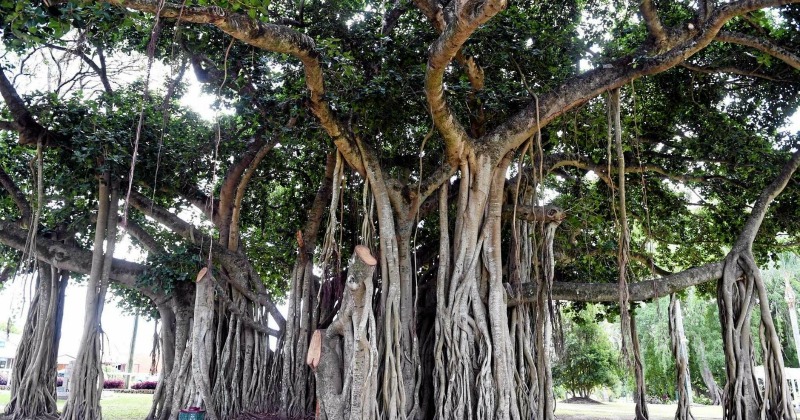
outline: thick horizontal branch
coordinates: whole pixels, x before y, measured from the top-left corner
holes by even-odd
[[[723,262],[714,262],[653,280],[643,281],[629,284],[630,301],[643,301],[665,296],[699,284],[718,279],[722,276]],[[595,283],[561,282],[555,281],[552,287],[552,299],[557,300],[592,302],[617,302],[619,298],[619,289],[617,283]],[[522,303],[533,302],[536,298],[536,287],[534,282],[529,282],[521,284],[521,289],[508,298],[508,306],[515,306]]]
[[[77,273],[86,274],[90,273],[92,262],[92,252],[64,244],[64,243],[46,238],[41,235],[37,235],[36,242],[36,258],[57,268]],[[137,278],[145,271],[145,265],[115,258],[112,264],[110,278],[116,282],[129,288],[139,291],[156,302],[163,297],[148,288],[137,287]],[[28,231],[20,228],[9,222],[0,222],[0,243],[20,251],[25,251],[28,237]]]
[[[716,37],[717,41],[737,44],[754,48],[781,60],[792,67],[796,69],[800,70],[800,56],[780,46],[769,40],[740,33],[734,32],[722,31]]]
[[[714,67],[706,66],[699,66],[688,63],[682,63],[681,66],[687,69],[698,73],[709,74],[719,74],[723,73],[732,74],[749,77],[753,77],[776,82],[783,82],[784,80],[759,72],[746,70],[733,66]]]
[[[716,179],[734,183],[738,185],[737,181],[722,176],[714,175],[702,175],[698,176],[687,174],[678,174],[672,173],[660,166],[649,164],[643,165],[630,165],[625,168],[625,174],[652,173],[658,174],[660,177],[674,181],[686,183],[702,183]],[[610,185],[613,184],[609,174],[607,166],[595,163],[576,156],[555,155],[550,158],[546,168],[548,172],[565,166],[573,167],[593,172]],[[616,173],[616,168],[612,167],[612,174]]]
[[[213,240],[191,224],[178,217],[178,216],[155,204],[148,198],[136,191],[131,191],[130,198],[130,204],[135,208],[144,214],[152,218],[178,235],[196,245],[212,243]]]
[[[516,219],[536,222],[562,222],[566,216],[566,212],[561,208],[554,206],[547,206],[505,205],[503,209],[503,216],[507,218],[512,217],[515,210],[516,210]]]

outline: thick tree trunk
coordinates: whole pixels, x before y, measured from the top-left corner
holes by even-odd
[[[726,357],[726,370],[728,378],[723,397],[723,415],[725,419],[733,419],[737,420],[757,418],[763,401],[762,393],[758,388],[753,369],[754,355],[752,337],[750,330],[750,317],[755,300],[753,296],[752,285],[747,286],[740,280],[733,263],[726,263],[725,274],[719,281],[717,290],[724,348]]]
[[[197,393],[196,406],[205,405],[206,415],[209,420],[220,420],[217,411],[218,402],[212,398],[211,365],[214,347],[214,320],[215,308],[214,299],[213,276],[208,268],[203,268],[197,275],[192,333],[193,342],[191,350],[192,364],[191,362],[192,376]]]
[[[671,349],[676,365],[676,387],[678,399],[678,407],[675,416],[675,420],[685,420],[694,419],[690,409],[692,400],[691,391],[691,384],[689,374],[689,366],[688,351],[684,331],[680,301],[675,294],[670,295],[669,316],[669,321],[671,344]]]
[[[388,189],[379,163],[374,157],[374,153],[367,153],[361,144],[367,180],[372,190],[378,218],[381,266],[380,274],[382,283],[381,298],[382,319],[379,328],[381,341],[379,345],[382,354],[383,366],[381,373],[381,409],[384,416],[390,420],[407,418],[417,406],[416,381],[415,375],[418,358],[416,345],[412,342],[416,326],[414,319],[413,294],[410,260],[409,238],[410,234],[409,221],[416,216],[416,206],[410,210],[398,202],[396,194],[393,202],[391,194],[395,193]],[[404,248],[401,252],[401,241]]]
[[[178,414],[178,410],[189,403],[189,398],[183,395],[188,382],[192,382],[191,374],[188,368],[190,359],[185,351],[191,330],[191,319],[193,311],[194,289],[189,285],[178,283],[171,300],[158,306],[162,327],[160,336],[161,344],[161,371],[158,385],[155,391],[150,412],[147,417],[148,420],[164,420],[176,418]]]
[[[51,418],[58,418],[56,406],[56,361],[59,343],[61,320],[63,313],[63,299],[69,276],[69,272],[62,272],[43,263],[39,264],[37,282],[37,290],[32,300],[22,337],[15,356],[15,364],[11,379],[11,396],[4,413],[12,419]]]
[[[378,389],[378,356],[375,318],[372,309],[372,296],[374,292],[372,280],[377,261],[366,247],[357,246],[351,259],[342,307],[336,319],[324,333],[319,329],[314,341],[320,344],[311,347],[308,357],[312,367],[316,368],[317,394],[322,418],[332,420],[348,419],[361,420],[378,418],[378,405],[374,397]]]
[[[293,417],[307,415],[314,408],[314,378],[304,359],[312,332],[316,329],[319,309],[316,297],[313,270],[313,256],[326,205],[330,202],[333,189],[334,175],[336,167],[337,153],[333,152],[327,156],[325,175],[318,189],[313,203],[308,215],[308,220],[302,232],[298,232],[298,254],[292,274],[291,289],[288,298],[287,323],[282,340],[282,375],[280,395],[280,415]]]
[[[728,378],[723,401],[723,415],[725,419],[750,419],[760,415],[770,419],[796,419],[784,371],[782,351],[770,310],[766,291],[760,272],[753,256],[752,245],[771,202],[780,194],[800,165],[800,151],[796,151],[782,170],[778,177],[764,189],[756,201],[743,229],[725,260],[722,278],[718,281],[717,296]],[[753,371],[754,352],[750,327],[751,313],[757,299],[760,306],[761,320],[760,329],[763,354],[765,391],[763,395],[759,389]]]
[[[158,413],[164,406],[167,393],[166,387],[168,379],[172,372],[174,362],[175,340],[175,316],[173,311],[165,302],[157,306],[161,323],[161,332],[159,336],[161,352],[161,366],[158,384],[154,392],[151,408],[146,418],[148,420],[154,420],[158,418]]]
[[[98,198],[99,207],[95,235],[91,274],[87,286],[85,310],[86,310],[81,343],[75,362],[68,399],[61,417],[65,420],[93,420],[102,418],[99,402],[103,387],[101,325],[101,319],[115,246],[118,215],[118,191],[116,187],[110,187],[110,177],[107,172],[100,182]],[[104,253],[103,246],[104,241],[106,245]]]
[[[163,407],[158,416],[159,420],[168,420],[176,417],[180,409],[184,407],[194,399],[194,382],[191,371],[192,351],[192,336],[194,293],[178,293],[172,297],[175,318],[175,343],[174,360],[170,374],[165,385],[165,395]]]
[[[442,402],[440,410],[444,418],[506,419],[520,417],[514,388],[513,343],[511,342],[502,276],[500,233],[500,222],[505,172],[510,160],[506,159],[496,166],[488,155],[477,155],[461,166],[461,180],[451,256],[449,284],[437,290],[440,309],[436,314],[440,325],[442,362],[437,364],[437,375],[448,380],[438,382],[437,399]]]

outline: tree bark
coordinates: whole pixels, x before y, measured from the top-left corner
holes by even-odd
[[[708,397],[711,401],[712,405],[722,405],[723,399],[723,390],[720,389],[709,367],[705,354],[705,349],[702,340],[698,338],[696,348],[700,358],[700,374],[706,386],[708,394]]]
[[[69,395],[61,418],[65,420],[93,420],[102,418],[99,402],[103,387],[101,327],[101,319],[111,268],[116,237],[118,198],[118,189],[110,184],[110,176],[107,172],[100,180],[98,198],[99,204],[95,235],[91,274],[87,285],[86,302],[85,307],[86,311],[80,348],[76,357]],[[104,253],[103,246],[104,241],[107,247]]]
[[[132,372],[134,356],[135,345],[138,328],[139,318],[139,310],[137,309],[135,314],[134,321],[133,329],[130,346],[128,361],[126,368],[127,374],[125,381],[125,389],[128,389],[130,385],[130,379]]]
[[[692,401],[691,388],[691,383],[689,375],[689,367],[688,350],[685,337],[683,323],[683,317],[681,309],[680,301],[674,293],[670,298],[669,313],[669,326],[671,342],[671,350],[676,366],[676,386],[678,403],[678,407],[675,416],[675,420],[693,420],[694,418],[690,409]]]
[[[635,409],[635,420],[647,420],[649,416],[646,399],[646,390],[644,372],[640,346],[636,327],[635,314],[631,312],[630,334],[634,373],[636,388],[634,392],[634,399],[636,404]]]
[[[5,409],[5,414],[14,420],[35,418],[46,419],[54,419],[58,417],[56,405],[56,365],[63,311],[64,295],[70,272],[62,272],[46,264],[39,264],[36,293],[33,298],[21,339],[15,357],[15,363],[11,379],[11,398]]]
[[[192,332],[193,340],[191,354],[192,361],[191,365],[193,381],[197,391],[196,406],[204,405],[209,420],[220,420],[217,411],[216,401],[212,400],[211,363],[214,346],[214,316],[215,310],[214,299],[213,276],[208,268],[204,268],[197,274]]]
[[[334,175],[337,157],[337,152],[330,152],[327,157],[325,174],[322,180],[308,215],[308,220],[303,231],[298,233],[298,254],[292,274],[291,288],[288,298],[288,313],[296,315],[287,317],[287,324],[282,341],[282,384],[280,394],[280,415],[290,417],[307,415],[313,407],[314,393],[313,375],[302,357],[308,350],[308,343],[315,328],[319,307],[314,293],[313,256],[326,205],[330,202],[333,189]]]
[[[722,278],[718,282],[717,291],[720,320],[722,328],[728,380],[723,401],[723,414],[726,419],[750,419],[762,414],[771,419],[796,419],[785,377],[782,352],[769,307],[767,293],[752,251],[752,244],[771,203],[786,186],[800,164],[800,151],[796,151],[777,178],[764,189],[756,201],[743,229],[725,260]],[[760,307],[762,343],[765,379],[765,391],[763,395],[758,387],[753,371],[754,352],[750,327],[750,316],[757,299]]]
[[[318,386],[318,398],[323,419],[336,420],[342,419],[363,420],[378,418],[378,405],[374,397],[378,390],[378,356],[375,318],[372,311],[373,277],[377,261],[366,247],[358,245],[355,250],[349,266],[343,305],[336,319],[324,333],[317,331],[321,346],[312,347],[307,359],[311,361],[313,368],[316,360],[319,364],[315,374]]]

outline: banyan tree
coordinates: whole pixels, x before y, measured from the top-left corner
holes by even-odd
[[[289,1],[43,0],[0,3],[2,27],[0,146],[0,238],[3,272],[37,278],[36,299],[27,321],[7,414],[15,418],[99,419],[104,296],[114,293],[160,319],[161,376],[148,419],[174,419],[181,408],[201,404],[210,420],[229,419],[244,413],[274,413],[293,419],[315,413],[324,418],[552,419],[554,410],[552,356],[559,351],[561,302],[605,302],[619,314],[624,364],[636,380],[636,419],[647,419],[646,387],[635,317],[635,303],[673,294],[669,317],[680,392],[678,418],[689,418],[680,309],[674,294],[694,285],[717,297],[727,372],[721,397],[726,419],[795,419],[784,377],[784,361],[759,268],[773,252],[799,243],[797,110],[800,99],[800,2],[789,0],[693,1],[505,1],[501,0]],[[86,313],[73,388],[63,413],[56,413],[52,374],[67,279],[87,282]],[[115,243],[125,234],[144,256],[114,254]],[[215,101],[205,109],[186,91],[198,85]],[[758,387],[753,371],[756,355],[764,363],[765,387]],[[752,331],[751,315],[760,310],[758,331]]]

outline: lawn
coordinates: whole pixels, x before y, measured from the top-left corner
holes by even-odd
[[[101,405],[103,413],[104,420],[141,420],[148,414],[152,399],[152,394],[128,394],[105,392],[101,400]],[[0,407],[4,409],[10,398],[10,391],[0,391]],[[59,410],[63,408],[65,401],[59,399],[58,404]]]
[[[634,404],[621,402],[594,404],[570,404],[559,402],[556,405],[556,418],[560,420],[594,420],[598,419],[611,420],[630,420],[634,415]],[[674,404],[648,404],[648,408],[651,420],[673,420],[677,406]],[[715,406],[693,405],[691,410],[696,420],[714,420],[722,418],[722,412],[721,407]]]

